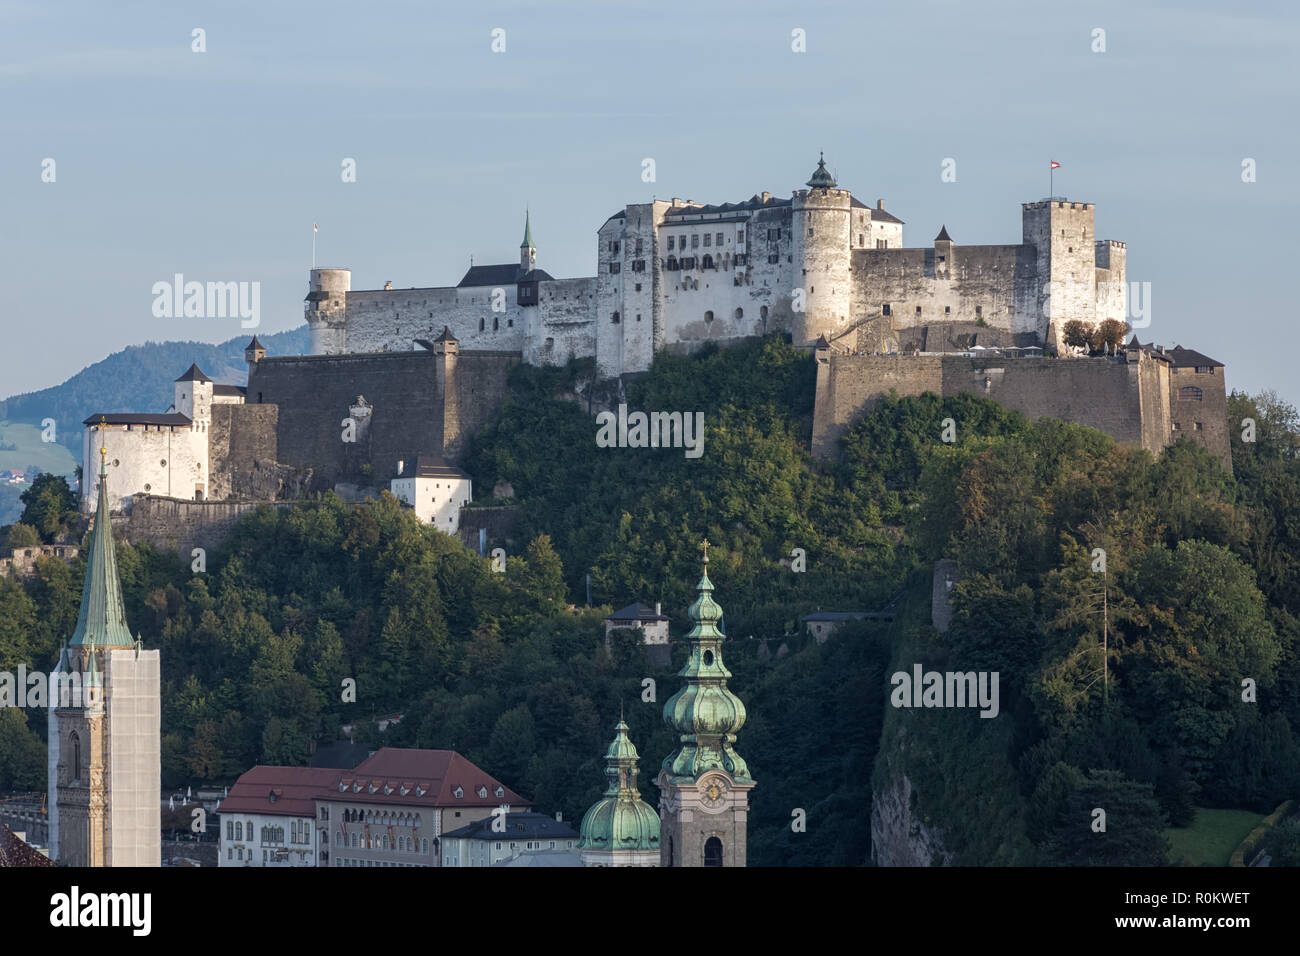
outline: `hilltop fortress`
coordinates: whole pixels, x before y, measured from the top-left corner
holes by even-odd
[[[454,468],[468,438],[496,412],[516,364],[552,365],[593,357],[602,380],[647,371],[658,351],[688,352],[708,342],[726,345],[781,331],[816,355],[817,371],[812,452],[832,458],[848,425],[888,393],[981,394],[1026,414],[1080,422],[1157,453],[1181,434],[1203,445],[1230,470],[1224,365],[1196,351],[1130,342],[1105,355],[1085,357],[1065,343],[1066,323],[1127,320],[1126,246],[1094,236],[1094,204],[1057,198],[1022,204],[1019,244],[961,247],[943,227],[929,246],[904,248],[902,219],[852,197],[820,160],[808,182],[784,200],[764,191],[743,202],[705,205],[679,199],[627,205],[597,229],[597,275],[559,280],[541,269],[527,214],[518,262],[471,266],[456,286],[353,291],[347,269],[311,269],[304,313],[310,328],[310,356],[268,357],[255,337],[247,349],[247,388],[215,385],[195,366],[177,380],[174,406],[163,414],[94,415],[87,419],[83,473],[95,474],[92,449],[108,448],[114,511],[127,511],[136,496],[208,502],[286,499],[341,484],[412,489],[413,505],[455,528],[454,507],[470,497],[468,476]],[[94,501],[95,483],[87,481],[83,498]],[[154,503],[156,517],[177,511]]]
[[[562,364],[572,357],[594,357],[605,377],[648,370],[657,351],[686,351],[707,341],[724,343],[787,330],[796,345],[810,346],[820,338],[854,351],[938,351],[968,347],[975,335],[986,345],[1061,347],[1061,328],[1068,319],[1125,321],[1127,313],[1125,244],[1095,237],[1093,203],[1048,200],[1022,204],[1022,241],[1010,245],[958,246],[944,227],[929,247],[903,248],[903,221],[884,209],[883,199],[870,207],[839,186],[822,160],[804,187],[783,200],[765,191],[737,204],[705,205],[678,199],[630,205],[610,216],[597,232],[597,275],[557,280],[539,267],[528,216],[518,263],[471,266],[455,287],[353,291],[347,269],[312,269],[306,308],[313,355],[409,351],[420,337],[431,341],[445,326],[465,350],[511,351],[533,365]]]

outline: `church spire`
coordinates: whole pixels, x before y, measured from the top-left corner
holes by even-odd
[[[722,769],[738,782],[750,780],[747,764],[733,749],[737,732],[746,721],[745,707],[738,697],[727,688],[727,679],[732,676],[723,663],[721,647],[726,638],[720,626],[724,611],[712,598],[714,587],[707,574],[709,541],[701,543],[703,574],[697,585],[698,596],[687,612],[693,624],[685,639],[689,646],[689,659],[680,674],[687,684],[664,704],[664,719],[669,728],[677,732],[681,745],[664,761],[663,770],[674,780],[696,780],[708,769]]]
[[[526,218],[524,238],[520,246],[520,267],[521,275],[536,269],[536,261],[537,251],[531,235],[530,211],[526,209]]]
[[[69,644],[73,646],[92,645],[98,646],[129,647],[134,643],[127,626],[112,534],[107,489],[106,461],[107,449],[102,445],[97,506],[78,620]]]

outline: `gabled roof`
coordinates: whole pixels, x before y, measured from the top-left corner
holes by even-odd
[[[668,617],[658,613],[652,608],[642,603],[634,603],[623,608],[608,616],[605,620],[618,621],[669,621]]]
[[[213,388],[213,395],[242,396],[246,395],[246,387],[240,386],[221,384],[216,384]]]
[[[258,765],[241,775],[219,807],[219,813],[254,813],[274,815],[316,817],[315,800],[335,783],[339,773],[339,769],[319,767],[297,767]]]
[[[1180,346],[1176,346],[1166,353],[1171,359],[1175,368],[1206,366],[1215,367],[1224,367],[1224,364],[1197,351],[1184,348]]]
[[[0,822],[0,868],[33,867],[53,867],[55,863],[18,838],[4,823]]]
[[[417,806],[497,806],[504,803],[523,809],[532,804],[454,751],[383,748],[351,771],[340,774],[337,770],[327,796],[332,799],[344,798],[354,802]],[[479,797],[480,787],[485,790],[486,796]],[[462,796],[454,796],[459,787]],[[502,791],[500,796],[495,795],[498,788]]]
[[[533,269],[520,275],[516,281],[521,282],[552,281],[554,277],[542,269]]]
[[[485,265],[471,267],[457,285],[458,288],[465,287],[475,287],[505,285],[517,282],[522,273],[521,266],[517,263]]]
[[[188,370],[174,381],[177,382],[188,381],[211,382],[212,380],[198,368],[196,363],[191,365]]]

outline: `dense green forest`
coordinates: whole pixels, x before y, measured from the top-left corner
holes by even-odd
[[[546,809],[576,819],[602,792],[601,757],[622,706],[643,759],[641,781],[653,805],[656,768],[673,747],[659,711],[680,680],[681,644],[670,668],[655,671],[627,632],[605,645],[603,615],[631,601],[662,601],[679,639],[699,572],[699,540],[712,541],[710,573],[726,615],[727,663],[750,716],[736,743],[755,777],[749,847],[751,864],[859,864],[869,860],[871,797],[904,774],[914,786],[915,817],[938,831],[954,863],[1158,863],[1166,858],[1161,828],[1188,823],[1194,805],[1267,810],[1300,791],[1300,665],[1296,640],[1300,593],[1300,431],[1295,410],[1271,397],[1232,396],[1231,419],[1255,419],[1255,442],[1233,441],[1234,477],[1198,447],[1182,441],[1157,458],[1078,425],[1025,418],[977,397],[887,399],[849,431],[840,463],[820,465],[809,457],[814,368],[808,355],[773,337],[755,345],[657,359],[652,372],[627,386],[630,407],[704,412],[704,456],[687,460],[679,449],[596,449],[594,420],[568,397],[593,373],[588,363],[557,369],[518,368],[499,417],[478,435],[464,465],[481,488],[508,479],[518,505],[517,536],[530,544],[499,573],[453,539],[420,524],[390,496],[353,506],[332,495],[247,515],[202,575],[146,546],[118,548],[130,624],[163,653],[163,782],[229,781],[255,763],[305,763],[312,740],[333,740],[347,723],[371,744],[455,748]],[[0,670],[47,665],[75,622],[83,565],[44,561],[31,579],[0,579]],[[992,721],[969,711],[891,709],[888,675],[918,662],[942,670],[998,670],[1002,712]],[[0,788],[43,788],[43,714],[0,708]],[[889,606],[894,623],[848,625],[821,646],[797,633],[799,616],[815,609],[874,610]],[[929,625],[930,565],[941,556],[959,561],[952,627],[942,636]],[[27,524],[57,527],[57,495],[49,491]],[[1108,832],[1091,840],[1088,812],[1109,807]],[[380,736],[370,718],[396,712],[405,718]],[[575,608],[589,572],[596,606]],[[807,833],[790,830],[793,809],[807,811]],[[357,680],[356,703],[342,701],[343,679]],[[642,700],[643,678],[656,680],[657,702]],[[942,441],[945,418],[956,423],[956,442]],[[795,548],[806,554],[806,571],[789,567]]]

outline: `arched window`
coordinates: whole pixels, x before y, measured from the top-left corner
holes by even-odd
[[[235,827],[235,840],[243,840],[243,827],[241,822],[236,822]]]
[[[343,843],[343,838],[342,833],[335,833],[335,847],[342,847]]]
[[[1184,386],[1179,389],[1179,399],[1183,401],[1201,401],[1203,393],[1201,388],[1194,386]]]
[[[721,841],[718,837],[710,837],[706,842],[704,848],[704,865],[707,867],[723,867],[723,845]]]
[[[499,318],[494,317],[493,326],[494,331],[499,330]]]
[[[81,752],[79,736],[75,731],[70,736],[70,740],[73,756],[73,763],[71,779],[74,781],[80,780],[81,756]]]
[[[620,314],[617,310],[611,314],[611,324],[620,324],[621,319]]]
[[[674,846],[672,837],[670,835],[667,840],[667,866],[670,867],[674,866]]]
[[[768,306],[764,305],[760,307],[760,318],[765,321],[768,317]]]
[[[702,269],[714,269],[715,267],[713,257],[709,254],[705,254],[702,259]]]
[[[480,318],[479,328],[480,332],[485,331],[485,319]]]
[[[710,310],[705,312],[704,319],[705,323],[711,323],[714,318],[714,314],[712,310]]]
[[[422,840],[422,848],[421,852],[427,855],[429,847],[427,838]]]
[[[743,318],[743,308],[737,307],[735,310],[734,316],[737,320]]]

